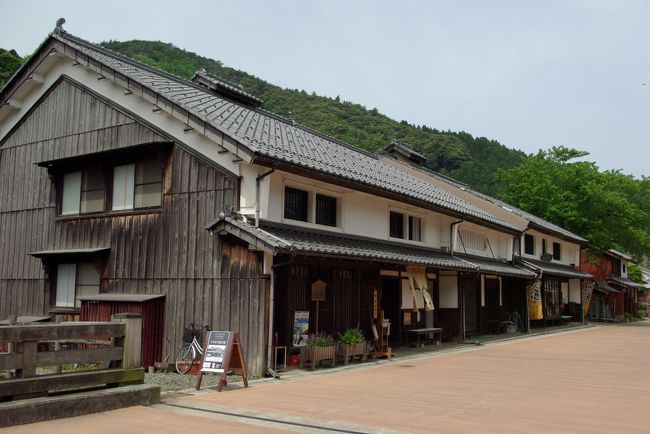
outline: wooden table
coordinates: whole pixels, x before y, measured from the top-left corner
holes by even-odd
[[[428,338],[431,335],[431,342],[433,345],[434,341],[436,345],[440,345],[441,339],[442,328],[429,327],[427,328],[411,329],[406,331],[411,335],[415,335],[417,338],[417,347],[421,346],[420,345],[420,339],[423,335]]]

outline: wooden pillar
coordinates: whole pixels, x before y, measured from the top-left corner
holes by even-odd
[[[143,315],[132,313],[120,313],[112,315],[111,319],[113,323],[120,323],[125,324],[125,335],[121,343],[123,347],[123,351],[122,368],[137,368],[142,366],[142,337]]]
[[[23,356],[22,361],[22,368],[16,371],[16,376],[19,378],[30,378],[36,376],[37,356],[37,346],[38,342],[35,340],[31,341],[25,341],[18,344],[18,353],[22,353]]]

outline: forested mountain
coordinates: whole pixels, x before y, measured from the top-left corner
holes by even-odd
[[[525,154],[519,151],[509,149],[495,141],[461,132],[443,131],[425,126],[412,125],[405,121],[399,122],[389,118],[375,109],[368,109],[361,105],[342,100],[338,97],[330,98],[301,90],[280,88],[248,73],[225,66],[220,62],[178,48],[170,44],[149,41],[103,42],[104,47],[185,78],[189,78],[200,68],[243,86],[245,90],[263,100],[264,108],[285,117],[290,113],[297,122],[352,145],[374,152],[388,145],[392,139],[396,139],[408,144],[427,157],[429,168],[453,177],[487,194],[496,194],[494,174],[498,168],[507,169],[520,165]]]
[[[23,59],[13,50],[8,51],[0,47],[0,86],[1,88],[4,84],[18,68],[23,62]]]

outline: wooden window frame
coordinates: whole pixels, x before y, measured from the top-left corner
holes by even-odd
[[[337,227],[338,223],[338,198],[319,193],[316,193],[315,208],[315,218],[314,220],[316,224],[333,227]],[[327,203],[326,207],[333,205],[333,209],[321,209],[319,205]]]
[[[79,264],[94,264],[99,276],[98,293],[101,293],[101,286],[103,273],[106,262],[104,257],[97,256],[89,260],[78,258],[62,258],[51,262],[47,262],[47,266],[50,271],[49,275],[50,283],[50,312],[55,313],[59,312],[64,313],[80,313],[80,305],[78,308],[76,305],[78,294],[78,286],[84,286],[79,284],[78,278],[79,276]],[[61,306],[57,305],[58,281],[59,266],[63,264],[75,264],[75,278],[73,306]]]
[[[524,254],[531,255],[535,255],[535,238],[533,235],[529,234],[524,234]],[[529,246],[529,239],[530,241],[530,252],[528,248]]]
[[[101,215],[107,212],[107,192],[109,191],[105,173],[101,166],[92,165],[88,165],[74,170],[66,170],[55,177],[57,178],[56,185],[58,186],[57,191],[56,211],[58,217],[67,218],[73,218],[77,217]],[[79,196],[79,205],[76,213],[63,213],[64,198],[65,190],[65,176],[74,173],[81,173]],[[83,206],[83,195],[88,192],[104,190],[103,210],[99,211],[82,212]],[[87,177],[91,170],[98,170],[102,171],[103,183],[103,189],[85,189],[85,185],[87,184]]]
[[[404,228],[405,224],[405,214],[401,212],[391,210],[389,214],[389,236],[392,238],[405,239],[405,232]],[[401,224],[397,222],[398,216]]]
[[[285,219],[304,222],[308,223],[310,221],[309,216],[309,212],[310,192],[306,190],[286,185],[285,185],[283,195],[284,200],[283,203],[283,218]],[[295,196],[293,197],[300,199],[295,203],[289,201],[289,193]],[[304,204],[299,202],[304,198]],[[298,211],[297,207],[301,207]],[[290,213],[296,212],[294,215]],[[302,218],[304,214],[304,219]],[[288,211],[291,211],[289,214]]]
[[[552,246],[553,250],[553,259],[559,261],[561,260],[561,244],[558,242],[553,242]]]

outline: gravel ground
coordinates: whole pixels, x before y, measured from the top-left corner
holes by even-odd
[[[158,372],[153,374],[145,373],[145,384],[150,384],[159,385],[161,388],[161,392],[171,392],[186,389],[191,389],[195,388],[197,376],[193,374],[188,374],[182,375],[175,373]],[[211,374],[204,374],[202,381],[201,389],[217,386],[218,376]],[[241,376],[237,375],[229,375],[227,378],[228,383],[237,383],[242,381]]]

